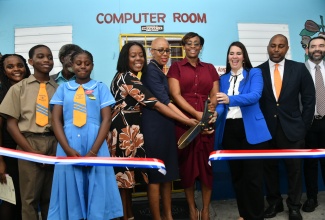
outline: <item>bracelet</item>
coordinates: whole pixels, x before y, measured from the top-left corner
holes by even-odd
[[[91,149],[89,152],[94,155],[97,156],[96,152],[95,154]]]

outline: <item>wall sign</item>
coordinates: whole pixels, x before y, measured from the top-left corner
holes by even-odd
[[[167,22],[165,20],[167,16],[165,13],[119,13],[121,14],[113,13],[98,13],[96,17],[96,20],[98,24],[110,24],[121,23],[123,24],[132,23],[136,24],[141,23],[145,23],[156,24],[163,23]],[[173,22],[176,23],[207,23],[207,18],[206,13],[182,13],[176,12],[169,16],[171,17]]]
[[[164,31],[164,26],[162,25],[149,25],[145,26],[141,26],[141,31],[144,32],[157,32]]]

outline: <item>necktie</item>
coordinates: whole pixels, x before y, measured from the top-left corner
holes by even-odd
[[[46,84],[44,83],[40,83],[40,87],[37,98],[36,103],[36,124],[40,126],[44,126],[48,124],[48,108],[49,102],[47,93],[46,88]]]
[[[317,113],[322,116],[324,116],[325,114],[325,91],[324,82],[321,71],[320,70],[320,66],[316,64],[315,69],[316,69],[315,74],[315,78],[316,96],[316,105]]]
[[[275,64],[274,75],[274,84],[275,88],[277,101],[279,98],[279,96],[281,91],[282,85],[282,81],[280,73],[278,69],[279,64]]]
[[[79,127],[82,127],[86,122],[86,116],[87,118],[86,111],[86,101],[85,92],[82,86],[83,85],[80,85],[75,94],[74,99],[73,118],[73,124]]]

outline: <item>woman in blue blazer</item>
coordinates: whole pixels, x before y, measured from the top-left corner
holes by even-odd
[[[261,70],[257,68],[252,68],[245,46],[240,42],[234,42],[228,47],[226,73],[220,79],[220,91],[217,95],[218,101],[218,105],[216,109],[218,116],[217,131],[219,131],[218,135],[216,139],[221,147],[226,150],[242,150],[267,149],[268,143],[267,141],[271,139],[271,136],[262,113],[259,106],[259,100],[261,96],[263,88],[263,80]],[[263,161],[260,159],[249,159],[247,160],[230,160],[229,163],[232,179],[233,186],[235,190],[240,219],[259,220],[263,219],[264,204],[263,181]]]

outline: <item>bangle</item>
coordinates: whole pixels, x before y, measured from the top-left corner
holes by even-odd
[[[96,152],[95,154],[91,149],[89,152],[94,155],[97,156]]]

